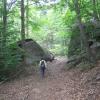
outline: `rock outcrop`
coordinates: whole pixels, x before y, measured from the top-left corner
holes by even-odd
[[[49,51],[41,47],[37,42],[32,39],[24,39],[26,40],[18,41],[18,46],[23,50],[24,54],[24,59],[27,65],[28,64],[32,64],[33,63],[41,60],[41,58],[45,59],[46,61],[50,61],[54,60],[54,55]]]

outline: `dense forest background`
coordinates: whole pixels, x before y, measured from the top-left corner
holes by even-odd
[[[98,48],[100,45],[100,0],[60,0],[62,1],[56,0],[1,0],[0,3],[0,79],[2,80],[6,78],[8,76],[9,72],[16,70],[18,66],[21,62],[22,60],[23,50],[18,47],[17,43],[18,41],[26,39],[31,38],[37,42],[43,47],[51,51],[53,54],[63,56],[67,55],[69,57],[77,55],[77,56],[82,55],[82,58],[84,53],[85,58],[90,62],[95,63],[96,63],[97,59],[99,59],[100,53]]]

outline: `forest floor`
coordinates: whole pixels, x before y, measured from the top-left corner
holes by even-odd
[[[81,72],[80,70],[75,68],[67,71],[66,66],[67,68],[66,63],[67,59],[64,57],[58,57],[57,59],[52,62],[50,62],[48,63],[48,67],[46,71],[46,74],[44,79],[41,78],[40,75],[39,71],[34,72],[30,66],[27,70],[28,70],[22,77],[22,75],[18,78],[5,83],[1,85],[0,86],[0,100],[100,100],[100,61],[96,67],[88,71]]]

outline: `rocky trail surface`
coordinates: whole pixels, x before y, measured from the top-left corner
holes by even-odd
[[[99,65],[95,68],[89,71],[81,72],[80,70],[76,69],[67,70],[65,67],[67,67],[66,64],[67,59],[62,57],[58,57],[57,59],[52,62],[49,62],[48,64],[48,68],[47,68],[45,77],[43,80],[40,76],[40,74],[37,70],[37,72],[32,72],[32,68],[29,75],[26,74],[24,77],[20,77],[16,79],[12,80],[1,85],[0,86],[0,100],[100,100],[100,67]],[[96,76],[97,74],[98,72],[98,76]],[[94,77],[95,76],[97,77]]]

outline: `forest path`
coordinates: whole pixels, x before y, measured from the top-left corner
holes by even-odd
[[[41,79],[41,78],[39,73],[33,74],[32,73],[29,75],[23,78],[23,77],[13,80],[4,84],[0,86],[0,100],[100,100],[100,93],[99,88],[100,90],[100,84],[96,86],[92,86],[91,88],[90,84],[87,88],[87,85],[84,84],[87,73],[83,73],[76,69],[69,70],[69,71],[64,69],[65,65],[66,67],[66,63],[67,59],[64,57],[59,57],[51,63],[49,61],[48,66],[46,73],[46,75],[44,79]]]

